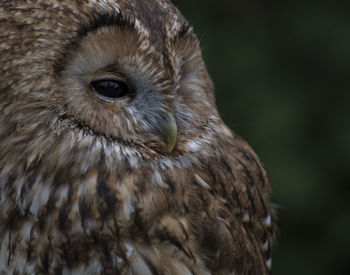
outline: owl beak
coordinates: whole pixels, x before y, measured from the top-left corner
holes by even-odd
[[[167,113],[167,115],[163,121],[159,124],[161,134],[164,138],[167,145],[168,153],[172,152],[176,144],[177,138],[177,124],[174,115],[171,113]]]

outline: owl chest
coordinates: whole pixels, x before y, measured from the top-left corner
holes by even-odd
[[[182,269],[196,271],[194,251],[192,248],[188,210],[186,205],[183,188],[173,187],[174,182],[161,183],[161,175],[145,172],[137,175],[129,174],[120,177],[116,174],[101,173],[95,169],[86,173],[74,182],[60,182],[55,184],[54,180],[63,176],[55,175],[52,182],[37,181],[31,182],[29,177],[21,182],[19,178],[12,182],[7,181],[2,191],[1,208],[1,247],[0,270],[7,272],[32,273],[59,273],[72,272],[76,274],[93,274],[100,273],[113,274],[117,271],[126,274],[131,270],[136,274],[151,274],[155,270],[178,270],[178,274],[183,274]],[[14,192],[14,187],[22,191]],[[165,267],[164,262],[168,263]]]

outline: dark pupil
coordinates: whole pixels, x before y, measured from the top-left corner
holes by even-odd
[[[129,91],[127,85],[121,82],[112,80],[99,80],[101,81],[96,81],[91,83],[93,90],[98,94],[108,98],[120,98],[125,96]]]

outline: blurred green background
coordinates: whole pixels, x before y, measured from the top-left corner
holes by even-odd
[[[311,0],[298,1],[216,0],[174,0],[174,2],[194,27],[201,42],[204,57],[216,87],[217,106],[225,122],[251,144],[263,161],[271,179],[273,190],[272,201],[279,205],[279,234],[273,257],[273,274],[281,275],[340,274],[350,274],[350,95],[350,2]]]

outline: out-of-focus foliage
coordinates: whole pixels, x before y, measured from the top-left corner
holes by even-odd
[[[174,2],[193,25],[201,42],[205,60],[216,87],[217,106],[225,122],[248,141],[258,153],[268,171],[273,187],[272,200],[279,205],[279,228],[278,245],[274,248],[273,263],[274,274],[288,275],[333,274],[350,274],[350,88],[350,2],[311,0],[260,1],[256,0],[237,1],[233,0],[174,0]]]

